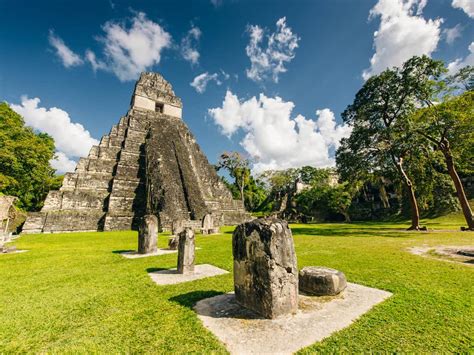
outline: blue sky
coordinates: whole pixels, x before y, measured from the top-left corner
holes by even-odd
[[[333,155],[340,139],[350,133],[350,128],[341,124],[340,114],[351,101],[365,79],[389,66],[399,65],[414,54],[426,54],[450,64],[451,72],[474,62],[474,0],[398,0],[242,1],[236,0],[168,1],[46,1],[0,1],[1,18],[0,96],[25,117],[26,122],[37,129],[50,133],[57,141],[58,159],[54,164],[60,171],[71,170],[78,159],[127,112],[134,84],[140,70],[158,71],[172,83],[175,93],[183,99],[183,117],[212,163],[223,150],[238,150],[254,159],[256,171],[309,165],[326,166],[334,164]],[[203,86],[203,79],[210,80]]]

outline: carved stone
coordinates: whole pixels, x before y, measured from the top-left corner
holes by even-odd
[[[193,229],[187,228],[179,234],[178,257],[177,268],[177,272],[181,274],[189,274],[194,272],[195,248],[195,243],[194,234]]]
[[[232,240],[234,261],[234,286],[236,299],[241,305],[258,313],[266,318],[275,318],[282,315],[296,313],[298,305],[298,273],[292,235],[287,223],[282,220],[271,218],[257,219],[240,225],[235,229]]]
[[[206,214],[202,220],[201,233],[204,234],[214,234],[219,233],[219,229],[216,225],[214,217],[212,214],[208,213],[209,214]]]
[[[299,290],[310,295],[316,295],[320,296],[331,295],[331,296],[336,295],[343,291],[347,286],[346,276],[341,272],[332,268],[309,266],[311,267],[304,267],[299,274]]]
[[[153,253],[157,251],[158,225],[158,220],[156,216],[152,215],[147,215],[142,218],[139,230],[138,243],[138,254],[146,254]]]

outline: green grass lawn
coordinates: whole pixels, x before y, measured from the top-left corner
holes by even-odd
[[[179,285],[156,286],[146,273],[151,270],[175,267],[176,254],[136,259],[125,259],[116,251],[136,249],[136,232],[105,232],[99,233],[38,235],[23,236],[14,243],[20,249],[28,249],[27,253],[0,256],[0,353],[34,352],[39,353],[88,352],[115,353],[119,352],[188,353],[225,353],[225,347],[201,325],[191,307],[200,299],[231,291],[233,287],[232,273]],[[474,232],[405,232],[405,224],[356,223],[352,224],[326,224],[292,225],[299,268],[309,265],[322,265],[339,269],[345,273],[349,281],[393,292],[393,296],[373,309],[349,327],[302,351],[341,352],[474,352],[474,267],[425,258],[407,253],[407,247],[425,245],[474,245]],[[209,263],[228,270],[232,269],[231,228],[225,228],[222,235],[197,237],[197,263]],[[427,222],[429,227],[440,229],[458,228],[462,220],[458,214]],[[160,234],[159,244],[164,247],[168,237]]]

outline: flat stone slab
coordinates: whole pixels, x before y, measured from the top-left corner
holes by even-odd
[[[140,254],[136,251],[126,251],[119,253],[124,257],[130,259],[142,258],[146,257],[164,255],[168,254],[177,253],[177,250],[163,249],[158,249],[156,252],[152,253],[144,254]]]
[[[195,265],[194,273],[190,274],[178,274],[176,268],[156,271],[148,273],[149,275],[154,282],[159,285],[166,285],[175,284],[192,281],[196,280],[228,273],[228,271],[224,270],[212,265],[206,264],[202,264],[198,265]]]
[[[408,248],[410,253],[435,260],[448,262],[461,264],[469,266],[474,266],[474,245],[454,246],[448,246],[444,245],[432,246],[422,245],[424,246],[416,246]]]
[[[299,295],[299,311],[293,315],[288,315],[272,320],[263,318],[257,314],[239,305],[236,301],[233,292],[198,301],[194,308],[205,327],[223,342],[231,354],[291,354],[302,348],[313,344],[348,326],[373,307],[391,296],[390,292],[363,286],[358,284],[348,283],[346,290],[336,296],[326,296],[322,297]]]

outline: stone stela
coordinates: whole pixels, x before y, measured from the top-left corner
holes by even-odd
[[[219,232],[219,228],[216,224],[215,217],[211,214],[207,214],[203,217],[201,231],[203,235],[210,234],[218,234]]]
[[[177,268],[177,274],[190,274],[194,273],[195,253],[195,238],[193,230],[190,228],[185,228],[179,235],[178,255]]]
[[[181,219],[185,226],[197,230],[201,229],[203,216],[211,213],[217,216],[219,223],[227,225],[240,224],[251,216],[246,212],[241,201],[233,199],[231,193],[222,182],[202,151],[182,118],[183,103],[175,94],[170,83],[157,73],[142,73],[136,84],[128,113],[113,126],[109,134],[103,136],[98,146],[92,146],[88,156],[80,159],[74,172],[66,174],[61,188],[57,191],[50,191],[41,211],[29,214],[23,228],[23,233],[86,231],[106,231],[138,229],[143,216],[150,214],[157,216],[160,230],[171,230],[173,220]]]
[[[284,315],[296,313],[298,308],[298,272],[292,234],[286,221],[271,218],[258,219],[239,225],[233,233],[232,243],[234,262],[234,281],[235,297],[238,303],[266,318],[272,319]]]
[[[151,215],[144,216],[140,225],[138,239],[138,254],[148,254],[157,252],[158,226],[158,221],[157,216]]]

